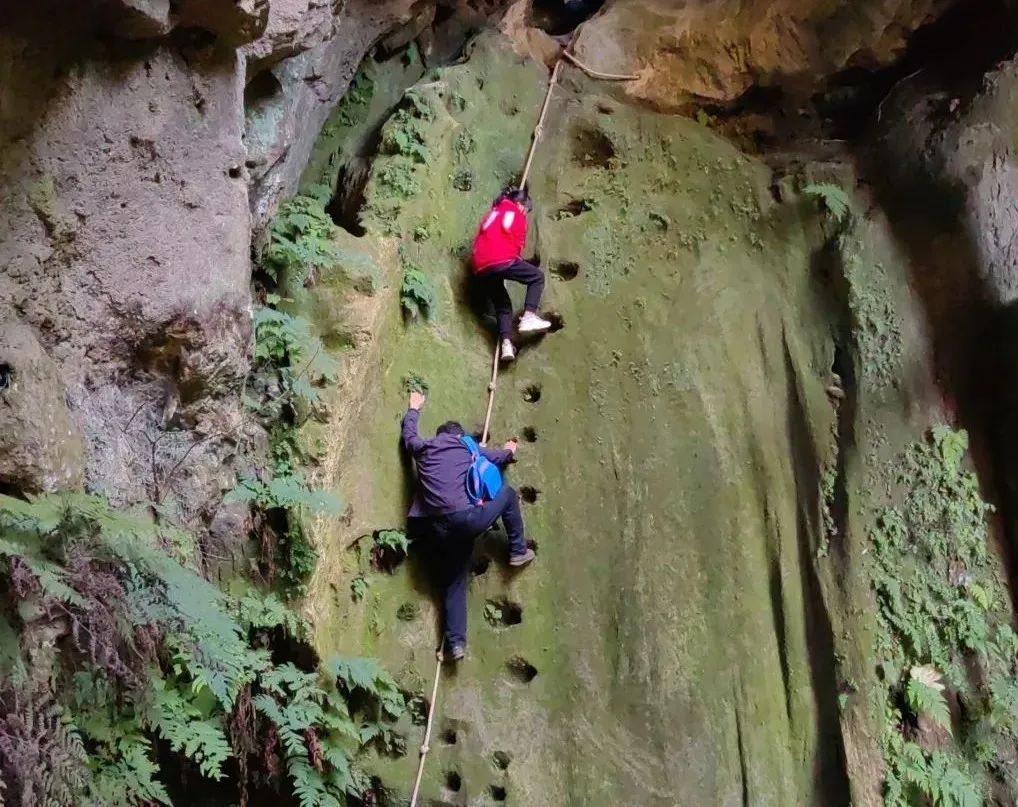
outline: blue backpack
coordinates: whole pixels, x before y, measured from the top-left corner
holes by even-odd
[[[479,505],[496,498],[503,485],[502,474],[498,467],[481,454],[479,447],[475,440],[467,435],[462,435],[461,440],[471,453],[472,463],[466,477],[466,490],[468,498],[473,505]]]

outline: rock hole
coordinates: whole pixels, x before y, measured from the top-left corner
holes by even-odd
[[[520,496],[523,502],[529,504],[533,504],[537,502],[540,494],[539,490],[531,486],[522,486],[519,491],[520,492]]]
[[[529,683],[538,675],[538,669],[521,656],[517,656],[510,659],[507,664],[510,673],[514,678],[523,683]]]
[[[440,735],[440,739],[443,744],[447,746],[452,746],[457,744],[458,738],[457,732],[454,728],[448,727],[443,729]]]
[[[496,750],[492,755],[492,765],[498,770],[503,771],[507,770],[511,761],[511,756],[507,752]]]
[[[398,607],[396,614],[398,620],[406,622],[411,622],[416,620],[420,614],[420,608],[418,604],[414,602],[404,602]]]
[[[597,113],[604,115],[613,115],[615,111],[613,108],[603,103],[597,103]]]
[[[451,791],[455,792],[459,792],[462,786],[462,777],[458,772],[450,770],[445,772],[444,779],[445,787]]]
[[[551,323],[547,333],[554,333],[563,329],[565,325],[564,317],[558,313],[553,311],[551,312],[545,312],[541,315]]]
[[[494,801],[503,802],[507,800],[507,789],[503,786],[493,784],[489,786],[489,793]]]
[[[244,91],[244,104],[246,109],[255,110],[263,106],[277,95],[282,93],[282,86],[278,79],[270,69],[266,69],[253,77],[247,84]]]
[[[579,216],[594,209],[595,205],[594,201],[586,199],[575,199],[560,207],[556,215],[558,220]]]
[[[523,609],[520,604],[503,597],[487,600],[484,610],[485,619],[493,627],[511,627],[522,623],[522,615]]]
[[[567,281],[575,279],[580,274],[580,267],[578,263],[574,262],[560,262],[551,270],[553,274],[563,280]]]
[[[538,384],[531,384],[524,388],[522,394],[525,401],[529,403],[535,403],[539,401],[541,397],[541,386]]]
[[[616,156],[616,150],[613,142],[602,130],[585,125],[575,126],[572,133],[573,151],[573,159],[579,165],[585,168],[607,168],[611,166]]]
[[[14,369],[10,364],[5,362],[6,363],[0,363],[0,391],[5,390],[13,386],[14,380]]]
[[[242,176],[242,168],[239,166],[233,166],[228,169],[228,174],[230,178],[237,179]]]
[[[487,557],[480,557],[473,562],[472,569],[472,576],[481,576],[487,573],[491,563],[491,559]]]
[[[537,441],[538,435],[537,429],[531,426],[523,427],[522,434],[524,440],[529,443],[533,443]]]
[[[342,167],[338,173],[333,197],[326,209],[335,224],[356,237],[362,237],[367,233],[360,220],[360,214],[365,202],[365,193],[369,177],[369,163],[362,158],[354,158]]]

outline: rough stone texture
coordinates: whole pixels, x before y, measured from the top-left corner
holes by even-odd
[[[154,43],[141,54],[121,58],[96,44],[87,7],[78,20],[63,14],[59,26],[35,9],[12,15],[0,32],[0,99],[0,294],[23,323],[33,328],[66,383],[72,413],[89,442],[88,482],[123,499],[146,498],[145,479],[131,468],[134,456],[151,454],[143,434],[172,415],[228,391],[235,393],[245,373],[249,335],[250,231],[244,170],[242,65],[234,51],[209,45]],[[191,427],[200,416],[195,409],[184,426]],[[123,434],[129,420],[136,432]]]
[[[923,79],[903,83],[885,104],[886,113],[878,130],[887,170],[910,191],[918,185],[941,186],[941,197],[954,198],[959,205],[943,211],[951,219],[955,213],[962,217],[975,254],[973,270],[984,288],[984,295],[998,305],[1008,305],[1018,299],[1018,169],[1015,165],[1015,136],[1018,130],[1018,62],[1012,60],[988,74],[980,90],[971,97],[961,86],[956,93],[931,88]]]
[[[768,191],[770,172],[704,127],[619,102],[593,81],[564,83],[556,96],[534,171],[536,250],[550,275],[545,307],[563,317],[564,329],[524,348],[499,379],[492,440],[535,431],[536,442],[524,442],[510,481],[541,491],[524,515],[540,555],[532,568],[516,575],[503,566],[506,548],[497,536],[483,541],[490,564],[471,584],[468,660],[443,679],[437,728],[457,727],[456,745],[435,744],[425,780],[424,798],[484,805],[491,785],[505,787],[512,803],[561,805],[880,804],[880,710],[862,693],[839,714],[837,666],[864,691],[873,675],[863,523],[845,537],[838,564],[820,559],[826,535],[818,486],[839,452],[837,414],[824,392],[847,307],[818,267],[823,239],[814,205],[804,200],[776,204]],[[345,252],[358,249],[383,263],[388,286],[359,311],[332,298],[300,301],[324,333],[365,329],[373,336],[343,354],[348,374],[319,435],[328,447],[326,470],[351,510],[347,523],[316,526],[323,559],[307,602],[322,653],[378,655],[410,691],[429,692],[436,642],[433,608],[409,623],[395,616],[403,603],[427,600],[425,568],[414,560],[392,578],[369,571],[363,555],[343,550],[358,536],[405,525],[407,472],[395,444],[407,373],[420,374],[431,388],[423,430],[453,417],[476,429],[483,415],[492,341],[467,284],[462,257],[490,199],[522,166],[544,92],[544,72],[482,39],[467,63],[427,77],[417,92],[435,113],[426,130],[427,164],[392,155],[375,159],[362,218],[369,234],[337,242]],[[907,414],[923,407],[925,348],[921,323],[886,222],[877,218],[860,228],[860,263],[883,268],[884,285],[872,292],[902,317],[895,326],[905,346],[900,389],[867,391],[858,422],[880,421],[884,440],[916,432]],[[431,323],[404,323],[397,304],[400,265],[384,232],[404,233],[400,248],[435,281],[437,299]],[[522,605],[521,624],[495,628],[483,618],[485,601],[505,597]],[[847,486],[864,496],[863,444],[872,438],[859,427],[859,447],[846,441]],[[384,782],[408,791],[417,766],[414,757],[377,763]],[[517,655],[534,665],[538,675],[525,684],[508,667]],[[347,593],[359,571],[369,575],[370,593],[358,604]],[[451,180],[461,169],[475,172],[472,191],[455,190]],[[459,772],[463,785],[455,796],[442,783],[445,770]],[[420,187],[409,201],[401,197],[393,176]],[[495,751],[512,757],[504,773],[491,766]],[[534,404],[524,396],[532,384],[542,393]]]
[[[117,0],[108,7],[106,12],[109,16],[108,28],[116,35],[131,39],[142,39],[159,37],[169,33],[172,27],[170,12],[170,0]]]
[[[0,321],[0,376],[3,386],[0,390],[0,485],[34,493],[81,487],[84,473],[84,444],[67,408],[65,388],[58,367],[46,354],[30,328],[8,319]]]
[[[641,79],[626,86],[631,95],[665,107],[686,104],[693,99],[721,103],[732,102],[753,86],[772,86],[808,92],[823,78],[848,67],[874,68],[888,63],[900,54],[910,33],[950,5],[948,0],[836,0],[820,3],[797,0],[724,0],[676,3],[659,0],[616,0],[600,15],[582,27],[576,51],[590,67],[616,73],[640,73]]]
[[[256,230],[264,225],[281,200],[293,194],[324,122],[347,88],[366,52],[384,37],[417,20],[423,24],[434,15],[430,5],[408,0],[352,0],[342,5],[337,16],[332,17],[329,7],[311,0],[286,0],[273,8],[266,36],[247,50],[256,68],[275,63],[280,54],[293,55],[271,68],[271,76],[249,76],[246,136],[252,180],[251,208]],[[454,5],[451,24],[481,23],[506,4],[497,0],[477,3],[475,8],[464,0]]]

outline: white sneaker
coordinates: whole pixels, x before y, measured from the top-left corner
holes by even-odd
[[[510,362],[515,360],[515,349],[510,339],[503,339],[501,344],[500,355],[501,362]]]
[[[548,330],[551,327],[552,323],[540,317],[536,314],[527,310],[522,316],[518,325],[518,332],[523,333]]]

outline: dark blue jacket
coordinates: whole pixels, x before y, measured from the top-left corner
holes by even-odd
[[[402,437],[404,445],[416,462],[418,478],[417,495],[409,513],[411,517],[426,515],[441,515],[468,509],[472,507],[466,493],[466,477],[471,464],[471,454],[458,435],[441,434],[429,439],[421,438],[418,433],[419,411],[411,409],[405,415],[402,424]],[[507,449],[491,450],[481,446],[481,452],[492,462],[502,468],[511,461],[513,454]]]

